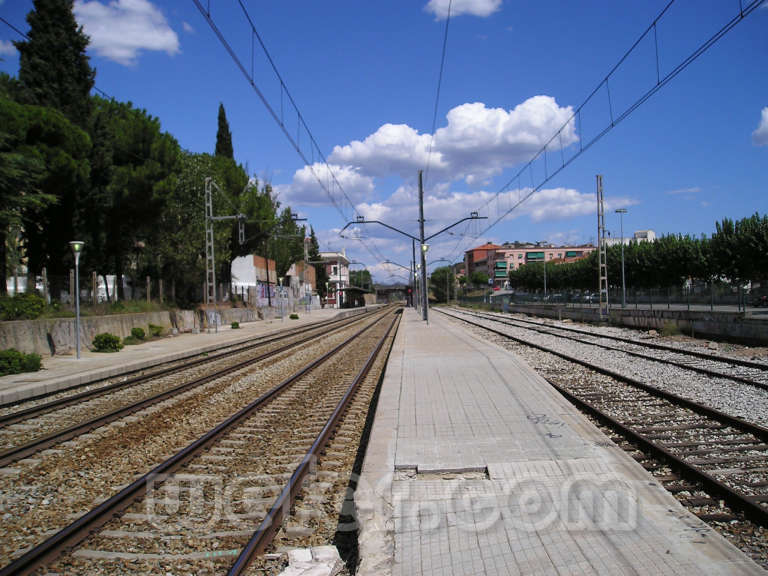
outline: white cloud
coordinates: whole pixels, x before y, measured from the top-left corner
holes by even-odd
[[[689,187],[687,188],[683,188],[671,190],[666,192],[667,195],[690,195],[699,193],[702,189],[699,187]]]
[[[184,20],[182,23],[183,30],[187,33],[190,34],[194,34],[195,30],[193,26]]]
[[[503,169],[531,158],[574,113],[571,107],[560,107],[554,98],[549,96],[533,96],[509,111],[502,108],[488,108],[482,103],[468,103],[455,107],[447,113],[447,126],[437,130],[435,134],[435,146],[451,169],[463,177],[470,176],[484,178],[499,172]],[[564,129],[561,136],[553,141],[552,149],[565,147],[577,141],[574,123],[570,122]]]
[[[16,53],[16,49],[12,42],[0,39],[0,56],[11,56]]]
[[[499,10],[503,0],[452,0],[451,5],[451,17],[459,16],[465,14],[481,17],[487,17]],[[448,14],[449,0],[430,0],[424,8],[425,11],[435,14],[436,20],[441,20],[446,18]]]
[[[341,206],[343,195],[331,178],[326,164],[316,163],[311,166],[306,166],[296,171],[290,184],[283,184],[274,186],[275,192],[283,204],[310,206],[327,205],[331,204],[327,194],[319,182],[319,177]],[[370,199],[374,189],[373,178],[360,174],[356,167],[334,165],[330,164],[331,169],[336,179],[346,193],[354,203],[362,202]]]
[[[463,104],[450,110],[446,116],[447,124],[436,131],[432,151],[429,155],[430,134],[422,134],[406,124],[385,124],[362,141],[354,140],[347,145],[334,147],[330,161],[359,167],[363,173],[373,176],[397,175],[409,179],[414,177],[418,169],[424,167],[429,156],[431,177],[441,179],[464,179],[471,185],[483,183],[489,177],[532,157],[573,114],[572,107],[560,107],[554,98],[549,96],[534,96],[510,110],[491,108],[480,102]],[[572,121],[564,128],[561,138],[556,138],[551,147],[556,150],[578,141]]]
[[[114,0],[105,5],[97,0],[76,0],[74,8],[75,16],[91,39],[91,48],[99,55],[124,65],[134,65],[140,52],[144,50],[166,52],[169,56],[179,52],[179,42],[177,34],[171,29],[161,11],[148,0]]]
[[[760,125],[758,127],[752,134],[752,141],[755,146],[768,146],[768,107],[762,108]]]
[[[429,134],[419,134],[418,131],[405,124],[387,124],[381,126],[378,130],[361,141],[355,140],[344,146],[335,146],[329,159],[333,162],[355,165],[367,174],[374,176],[385,176],[397,174],[405,178],[412,178],[418,169],[426,164],[430,139]],[[444,167],[440,154],[433,150],[430,159],[430,166]]]

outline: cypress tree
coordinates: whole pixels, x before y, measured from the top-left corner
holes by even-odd
[[[232,138],[224,107],[222,103],[220,103],[218,114],[218,126],[215,151],[215,156],[219,156],[234,159],[232,140]]]
[[[90,112],[90,92],[94,84],[95,70],[90,67],[89,59],[85,52],[89,39],[75,20],[72,0],[34,0],[34,9],[26,16],[30,27],[27,41],[18,41],[14,43],[20,54],[19,82],[21,99],[24,103],[56,108],[64,113],[69,120],[80,126],[85,126]]]

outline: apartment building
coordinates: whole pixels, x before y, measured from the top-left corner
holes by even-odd
[[[507,279],[510,271],[517,270],[520,266],[533,262],[547,262],[552,261],[560,263],[577,261],[588,256],[596,248],[591,245],[569,246],[556,246],[545,242],[529,243],[504,243],[500,246],[488,243],[465,252],[465,267],[469,276],[476,271],[481,271],[487,274],[493,281],[494,286],[503,286]]]

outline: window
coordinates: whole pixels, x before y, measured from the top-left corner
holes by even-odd
[[[549,258],[551,259],[553,257],[553,253],[549,253]]]
[[[336,265],[334,265],[333,267],[332,265],[332,270],[331,274],[332,276],[336,276],[338,272],[336,271],[338,270]]]
[[[521,253],[519,253],[518,256],[518,260],[522,259],[523,258],[523,254]]]
[[[562,258],[562,253],[558,253],[557,256],[558,258]]]

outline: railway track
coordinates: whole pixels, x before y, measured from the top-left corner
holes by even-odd
[[[0,404],[0,428],[17,423],[53,410],[80,403],[109,393],[128,388],[177,372],[181,369],[189,369],[203,365],[210,365],[232,356],[291,338],[317,329],[321,330],[334,325],[348,323],[373,312],[366,312],[357,316],[307,324],[299,327],[280,330],[270,334],[256,337],[220,346],[214,349],[201,352],[196,351],[178,358],[156,364],[150,367],[128,370],[119,374],[75,385],[59,390],[45,392],[19,400]]]
[[[561,338],[597,347],[608,351],[621,352],[633,357],[678,367],[711,377],[728,379],[768,391],[768,364],[743,359],[727,357],[650,342],[610,335],[596,333],[591,331],[568,327],[555,326],[519,318],[500,317],[494,314],[480,314],[463,310],[461,313]],[[653,350],[654,354],[647,351]]]
[[[487,319],[473,319],[443,311],[444,314],[525,348],[539,350],[535,366],[561,394],[646,452],[664,461],[678,476],[661,481],[677,494],[700,485],[708,495],[690,498],[683,502],[703,519],[716,522],[736,520],[742,517],[762,527],[768,527],[768,429],[657,388],[635,378],[511,334],[502,322],[489,327]],[[721,501],[733,511],[722,510]],[[678,477],[683,479],[682,489]]]
[[[381,317],[392,312],[385,311],[363,321],[363,326],[348,327],[284,354],[267,366],[262,364],[256,369],[242,370],[183,394],[173,402],[157,405],[136,416],[125,418],[42,453],[40,457],[21,460],[12,468],[3,469],[0,475],[0,494],[3,506],[3,533],[0,537],[0,564],[14,560],[30,546],[34,546],[71,521],[84,515],[95,503],[104,502],[133,483],[160,462],[171,457],[248,406],[257,398],[267,394],[285,380],[285,375],[295,372],[346,341],[353,340],[360,330],[381,323]],[[283,414],[272,426],[296,422]],[[225,441],[217,449],[227,446]]]
[[[754,385],[729,376],[728,372],[722,365],[716,370],[711,370],[709,366],[699,366],[681,362],[680,357],[667,362],[666,353],[630,353],[613,345],[607,338],[601,339],[576,337],[569,333],[561,334],[554,330],[545,330],[538,326],[531,326],[502,317],[454,310],[452,314],[458,314],[465,318],[473,318],[480,322],[488,322],[523,340],[579,358],[590,364],[651,384],[655,387],[704,405],[708,405],[729,415],[749,421],[764,427],[768,425],[768,391]]]
[[[129,382],[119,382],[108,386],[109,390],[100,389],[83,392],[72,397],[60,399],[0,417],[0,444],[5,448],[0,454],[0,468],[98,428],[116,420],[145,409],[175,396],[212,382],[222,377],[267,360],[328,335],[329,331],[334,332],[365,320],[366,316],[338,320],[301,330],[293,330],[233,348],[208,358],[194,360],[191,366],[182,365],[163,369],[160,375],[144,375]]]

